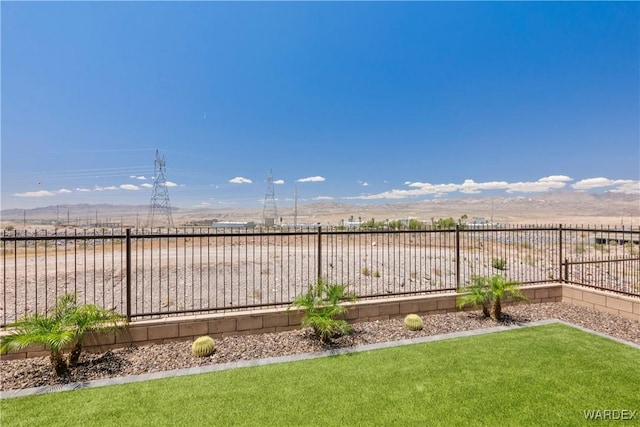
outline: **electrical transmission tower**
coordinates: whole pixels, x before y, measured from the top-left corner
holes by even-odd
[[[275,199],[274,183],[273,182],[272,171],[270,170],[267,182],[266,194],[265,195],[263,213],[263,220],[266,227],[274,226],[278,217]]]
[[[166,177],[166,166],[164,156],[161,157],[157,149],[154,163],[155,167],[155,178],[151,200],[148,222],[148,227],[153,228],[158,215],[166,219],[166,225],[173,228],[173,224]]]

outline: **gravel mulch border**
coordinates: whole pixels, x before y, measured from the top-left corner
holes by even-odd
[[[0,391],[18,390],[47,386],[61,386],[85,382],[228,363],[311,353],[436,335],[518,324],[550,319],[557,319],[619,339],[640,345],[640,322],[586,308],[563,303],[507,305],[503,310],[504,317],[499,323],[484,317],[477,311],[428,315],[422,316],[424,327],[421,331],[409,331],[404,327],[402,319],[355,323],[353,334],[336,339],[329,344],[323,344],[314,338],[310,329],[256,335],[232,336],[216,340],[216,352],[210,356],[198,358],[191,354],[191,342],[179,342],[111,350],[101,354],[82,354],[79,365],[67,374],[59,377],[52,373],[49,357],[0,361],[1,382]]]

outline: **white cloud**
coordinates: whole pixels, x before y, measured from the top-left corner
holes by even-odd
[[[123,184],[125,185],[120,185],[120,187],[118,188],[125,190],[130,190],[135,191],[140,189],[141,188],[135,185],[127,184]]]
[[[587,190],[597,188],[607,187],[616,185],[621,184],[625,184],[634,181],[613,180],[601,177],[593,178],[586,179],[579,181],[572,185],[572,188],[579,190]]]
[[[273,183],[277,185],[280,185],[285,184],[285,181],[281,179],[277,179],[279,180],[274,180]]]
[[[170,181],[166,181],[164,185],[167,187],[175,187],[179,185],[175,183]]]
[[[32,198],[45,197],[54,196],[55,194],[54,192],[42,190],[41,191],[29,192],[19,193],[15,193],[14,196],[21,197]]]
[[[94,191],[107,191],[116,190],[119,189],[115,186],[102,187],[97,185],[94,187]]]
[[[325,178],[321,176],[314,176],[312,177],[302,178],[295,181],[298,182],[302,183],[307,182],[321,182],[325,181]]]
[[[146,180],[147,178],[145,176],[141,176],[131,175],[128,177],[132,179],[142,180]]]
[[[72,191],[68,189],[63,188],[63,189],[58,190],[57,193],[62,194],[72,193]]]
[[[560,181],[553,181],[549,180],[543,181],[542,179],[534,182],[524,182],[510,183],[507,190],[508,193],[522,192],[523,193],[542,192],[546,192],[555,189],[560,189],[565,187],[567,183]]]
[[[466,194],[474,194],[479,193],[483,190],[491,190],[506,189],[509,184],[503,181],[494,181],[481,183],[477,183],[473,180],[467,179],[459,186],[459,191]]]
[[[509,193],[522,192],[542,192],[564,188],[572,178],[562,175],[557,175],[540,178],[538,181],[528,182],[520,182],[510,183],[503,181],[476,182],[470,179],[466,179],[463,183],[459,184],[454,183],[440,184],[435,184],[423,182],[417,182],[405,181],[405,185],[411,189],[395,189],[381,193],[364,195],[353,197],[348,197],[348,199],[362,199],[366,200],[383,199],[400,199],[432,195],[438,197],[451,193],[457,192],[465,194],[479,194],[483,191],[494,190],[503,190]]]
[[[140,185],[140,187],[147,188],[153,188],[153,184],[148,183],[144,183]]]
[[[614,193],[631,194],[640,195],[640,181],[627,181],[619,183],[615,188],[609,190]]]
[[[319,196],[317,197],[316,197],[312,200],[334,200],[334,198],[329,196]]]
[[[239,184],[251,184],[252,182],[252,180],[242,177],[234,177],[233,179],[229,180],[230,183]]]
[[[573,180],[573,179],[567,176],[563,175],[554,175],[552,176],[545,177],[538,180],[541,182],[568,182]]]
[[[79,192],[89,192],[92,190],[85,188],[76,188],[75,190]]]
[[[610,187],[608,191],[616,193],[631,194],[640,194],[640,181],[628,180],[613,180],[601,177],[591,178],[579,181],[572,185],[572,188],[582,191]]]

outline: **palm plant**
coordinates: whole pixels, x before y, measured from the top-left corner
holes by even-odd
[[[473,285],[466,288],[460,289],[464,294],[458,297],[457,302],[458,308],[462,308],[467,305],[477,306],[481,306],[485,317],[490,317],[495,320],[500,320],[502,316],[502,302],[506,297],[514,301],[526,299],[521,289],[519,288],[520,282],[514,281],[507,281],[504,276],[496,274],[491,277],[477,276],[473,276]]]
[[[67,371],[68,367],[77,364],[82,348],[82,341],[86,333],[90,331],[102,331],[116,327],[124,318],[112,310],[101,309],[94,305],[78,305],[74,294],[66,294],[59,298],[57,304],[49,315],[29,314],[9,327],[14,328],[10,334],[2,338],[0,345],[0,353],[22,349],[34,344],[43,344],[49,349],[52,367],[57,375],[62,375]],[[64,349],[73,345],[69,358],[65,360]]]
[[[296,297],[292,304],[292,306],[304,309],[304,315],[301,323],[303,327],[311,327],[314,331],[315,335],[323,342],[329,341],[333,338],[350,333],[352,329],[348,322],[337,317],[345,313],[347,309],[341,302],[348,301],[356,301],[356,295],[346,292],[347,285],[330,284],[323,280],[318,280],[315,286],[311,286],[307,292]]]
[[[513,301],[524,300],[526,299],[522,290],[518,287],[521,283],[517,281],[507,281],[504,276],[496,274],[488,280],[488,284],[492,301],[490,315],[495,320],[500,320],[502,316],[502,305],[501,303],[504,298],[508,298]]]
[[[72,343],[74,338],[74,331],[69,328],[55,316],[38,315],[28,314],[22,319],[11,325],[14,329],[12,333],[2,338],[2,342],[0,346],[0,352],[2,353],[13,350],[19,350],[34,344],[43,344],[50,350],[50,359],[53,369],[57,375],[63,375],[67,370],[67,363],[63,355],[64,348]]]
[[[490,309],[491,301],[490,290],[485,277],[479,276],[472,276],[473,285],[460,289],[460,292],[464,292],[464,294],[458,297],[456,303],[457,307],[460,309],[468,305],[481,307],[484,317],[490,317]]]
[[[123,317],[113,310],[103,309],[93,304],[77,306],[74,299],[74,304],[70,313],[70,323],[73,327],[75,332],[73,349],[71,351],[69,357],[69,366],[76,366],[82,351],[82,343],[85,335],[89,332],[95,332],[99,333],[117,329],[118,325],[124,322]]]

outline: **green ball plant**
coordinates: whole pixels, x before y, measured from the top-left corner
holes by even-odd
[[[201,336],[194,341],[191,348],[193,356],[200,357],[205,357],[211,355],[215,350],[215,343],[212,337],[206,336]]]
[[[404,319],[404,324],[407,329],[413,331],[422,330],[423,328],[423,321],[421,317],[419,315],[415,314],[408,314]]]

